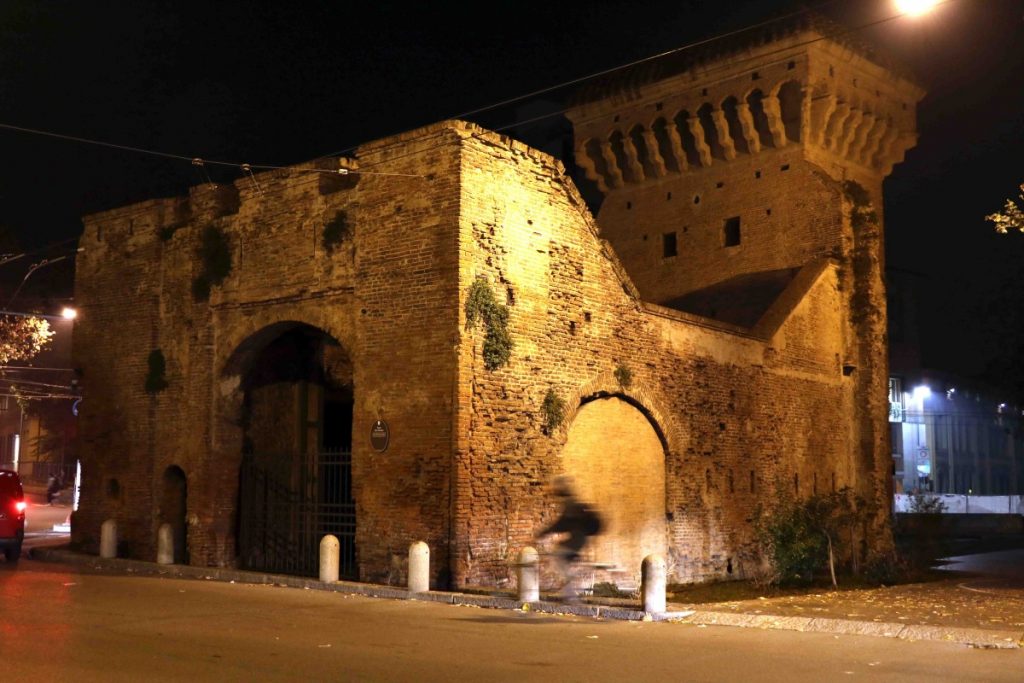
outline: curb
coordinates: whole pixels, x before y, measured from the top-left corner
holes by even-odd
[[[951,626],[935,626],[810,617],[799,617],[696,610],[669,611],[661,614],[648,614],[641,610],[617,606],[539,602],[525,603],[509,598],[441,591],[411,593],[405,588],[345,581],[327,583],[311,578],[211,567],[196,567],[184,565],[158,565],[152,562],[119,558],[105,559],[57,547],[35,547],[28,553],[33,560],[88,566],[95,569],[120,571],[124,573],[172,578],[189,578],[241,583],[271,585],[352,594],[385,599],[415,600],[487,608],[634,621],[662,621],[703,626],[726,626],[896,638],[912,641],[922,640],[948,642],[986,649],[1019,649],[1024,647],[1024,632]]]
[[[912,641],[924,640],[956,643],[984,649],[1019,649],[1024,647],[1024,632],[966,627],[922,625],[810,617],[800,617],[706,611],[695,611],[679,617],[673,617],[671,612],[666,615],[668,620],[697,625],[715,625],[825,633],[840,635],[859,635],[896,638]]]

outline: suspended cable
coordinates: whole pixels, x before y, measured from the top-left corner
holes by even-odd
[[[807,13],[820,11],[824,7],[834,4],[839,0],[827,0],[816,6],[805,8],[771,19],[684,45],[647,57],[582,76],[488,105],[446,117],[441,120],[462,119],[578,84],[628,69],[688,50],[702,46],[776,23],[788,20]],[[358,144],[333,153],[324,155],[318,158],[326,158],[343,155],[358,148]]]
[[[240,162],[207,159],[176,154],[82,137],[63,134],[50,131],[24,127],[0,122],[0,129],[8,130],[70,141],[181,161],[185,161],[200,168],[205,175],[205,179],[212,185],[212,181],[205,169],[206,165],[229,167],[241,170],[245,167],[261,170],[282,170],[325,174],[360,175],[368,174],[360,169],[331,169],[295,168],[291,166],[263,164],[247,164]],[[385,175],[415,177],[422,177],[416,174],[388,173],[373,173],[373,175]]]
[[[883,18],[793,44],[791,44],[752,56],[730,60],[728,64],[716,67],[720,69],[733,68],[738,64],[750,61],[758,61],[776,54],[784,53],[819,42],[838,38],[896,20],[904,16],[904,13],[897,13]],[[491,132],[500,132],[565,115],[571,108],[563,108],[524,120],[519,120],[503,126],[491,127],[470,136],[472,138],[477,138]],[[412,151],[375,162],[361,164],[361,169],[371,168],[416,154],[420,154],[452,144],[449,139],[442,143],[434,146]],[[403,145],[405,141],[397,141],[374,149],[374,153]],[[950,4],[959,0],[941,0],[936,6]],[[588,123],[602,117],[594,117],[589,119],[584,119],[579,123]],[[705,70],[710,73],[716,69]]]
[[[42,136],[174,160],[187,162],[201,169],[209,183],[213,184],[206,170],[206,165],[229,167],[251,175],[253,170],[281,170],[321,174],[360,175],[372,175],[423,178],[417,174],[367,171],[376,164],[355,169],[322,169],[266,164],[257,164],[204,158],[172,153],[4,123],[0,123],[0,129]],[[598,71],[492,104],[463,112],[447,118],[465,118],[521,101],[659,60],[668,56],[708,45],[738,35],[820,10],[839,1],[827,0],[813,7],[806,8],[735,30],[727,32],[621,65]],[[875,26],[902,17],[905,13],[898,13],[891,16],[796,45],[786,46],[786,50],[826,39],[837,37]],[[521,121],[491,130],[499,131],[566,114],[566,108],[525,121]],[[320,156],[317,160],[341,155],[357,149],[358,144],[333,153]],[[957,0],[940,0],[936,7],[951,3]],[[767,55],[761,54],[747,59],[762,59]],[[733,60],[729,66],[734,66],[740,60]],[[391,145],[386,145],[376,150],[387,149]],[[392,145],[403,144],[395,141]],[[8,261],[0,261],[0,265]]]

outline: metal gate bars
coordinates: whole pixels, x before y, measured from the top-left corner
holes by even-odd
[[[340,574],[342,578],[357,579],[355,536],[355,504],[352,496],[351,452],[319,452],[306,454],[250,453],[243,456],[240,477],[239,526],[239,562],[244,569],[308,576],[318,575],[319,542],[326,533],[336,536],[340,543]]]

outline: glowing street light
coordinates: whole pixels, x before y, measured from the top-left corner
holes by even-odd
[[[69,307],[64,307],[61,312],[61,317],[67,320],[74,320],[77,316],[77,310],[73,308]]]
[[[910,16],[920,16],[932,10],[938,4],[938,0],[895,0],[896,9],[903,14]]]

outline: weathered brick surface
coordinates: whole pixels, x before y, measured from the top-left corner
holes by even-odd
[[[870,63],[827,46],[804,49],[762,66],[763,92],[783,103],[757,120],[771,146],[726,158],[723,130],[706,167],[658,171],[656,160],[622,148],[590,159],[608,194],[596,222],[558,162],[517,142],[461,122],[447,122],[362,146],[358,182],[299,166],[220,188],[196,187],[189,198],[148,202],[87,218],[78,275],[79,324],[75,341],[87,399],[82,403],[83,501],[72,532],[76,541],[94,548],[103,518],[119,518],[129,554],[152,556],[164,471],[175,464],[188,475],[189,553],[194,564],[235,563],[239,473],[245,428],[284,443],[296,440],[272,406],[287,403],[277,388],[249,398],[258,427],[243,424],[243,379],[260,350],[289,325],[303,323],[328,333],[340,346],[330,364],[352,380],[354,393],[352,440],[360,578],[401,582],[409,543],[428,541],[435,584],[498,584],[512,581],[514,556],[558,513],[548,485],[564,472],[607,514],[608,532],[592,550],[592,559],[619,565],[622,580],[634,579],[644,553],[664,552],[674,580],[747,576],[759,567],[750,525],[755,509],[788,493],[800,496],[849,485],[881,503],[886,483],[884,299],[880,227],[855,228],[841,180],[854,176],[876,200],[899,138],[877,122],[888,106],[898,133],[914,121],[890,91],[860,117],[848,132],[828,101],[833,77],[863,89],[886,75]],[[796,276],[756,325],[748,329],[655,305],[732,277],[784,268]],[[731,82],[750,78],[751,61],[716,80],[656,83],[629,105],[615,98],[586,106],[576,129],[582,145],[609,124],[614,111],[630,127],[662,98],[737,92]],[[512,351],[509,364],[489,371],[482,358],[484,327],[467,325],[466,294],[479,277],[508,308]],[[212,224],[230,240],[235,267],[206,303],[190,294],[200,233]],[[143,391],[147,354],[157,347],[167,357],[169,387],[152,397]],[[320,233],[341,210],[354,231],[337,249],[325,253]],[[540,406],[549,390],[566,400],[565,421],[547,431]],[[369,445],[370,425],[379,418],[391,425],[391,445],[381,454]],[[741,216],[741,245],[721,245],[723,220]],[[891,543],[882,513],[868,540],[877,549]],[[660,235],[677,231],[679,255],[664,259]],[[609,159],[623,162],[619,181]]]
[[[642,413],[665,442],[663,486],[653,472],[647,485],[622,477],[623,502],[597,501],[621,507],[610,514],[634,514],[629,498],[663,500],[672,576],[686,580],[745,574],[756,568],[749,521],[757,504],[777,498],[779,489],[807,494],[835,486],[862,485],[867,476],[852,463],[856,426],[850,422],[854,385],[840,370],[846,324],[836,265],[808,265],[812,277],[798,278],[794,304],[764,338],[640,303],[607,245],[603,244],[570,183],[557,179],[560,170],[549,159],[513,146],[511,152],[486,135],[468,141],[463,152],[464,172],[463,233],[469,255],[465,283],[482,274],[508,295],[516,348],[509,366],[491,373],[483,369],[479,356],[480,334],[471,331],[463,351],[461,389],[471,400],[458,433],[464,436],[457,495],[457,574],[469,582],[489,582],[505,577],[513,554],[556,512],[544,486],[565,467],[561,456],[570,429],[563,427],[547,437],[541,428],[540,406],[549,387],[568,399],[570,424],[581,401],[604,395],[621,395]],[[620,442],[619,423],[612,423],[587,438],[594,444]],[[631,369],[631,386],[622,388],[613,375],[619,364]],[[589,457],[606,457],[598,446]],[[588,479],[585,467],[576,475]]]

